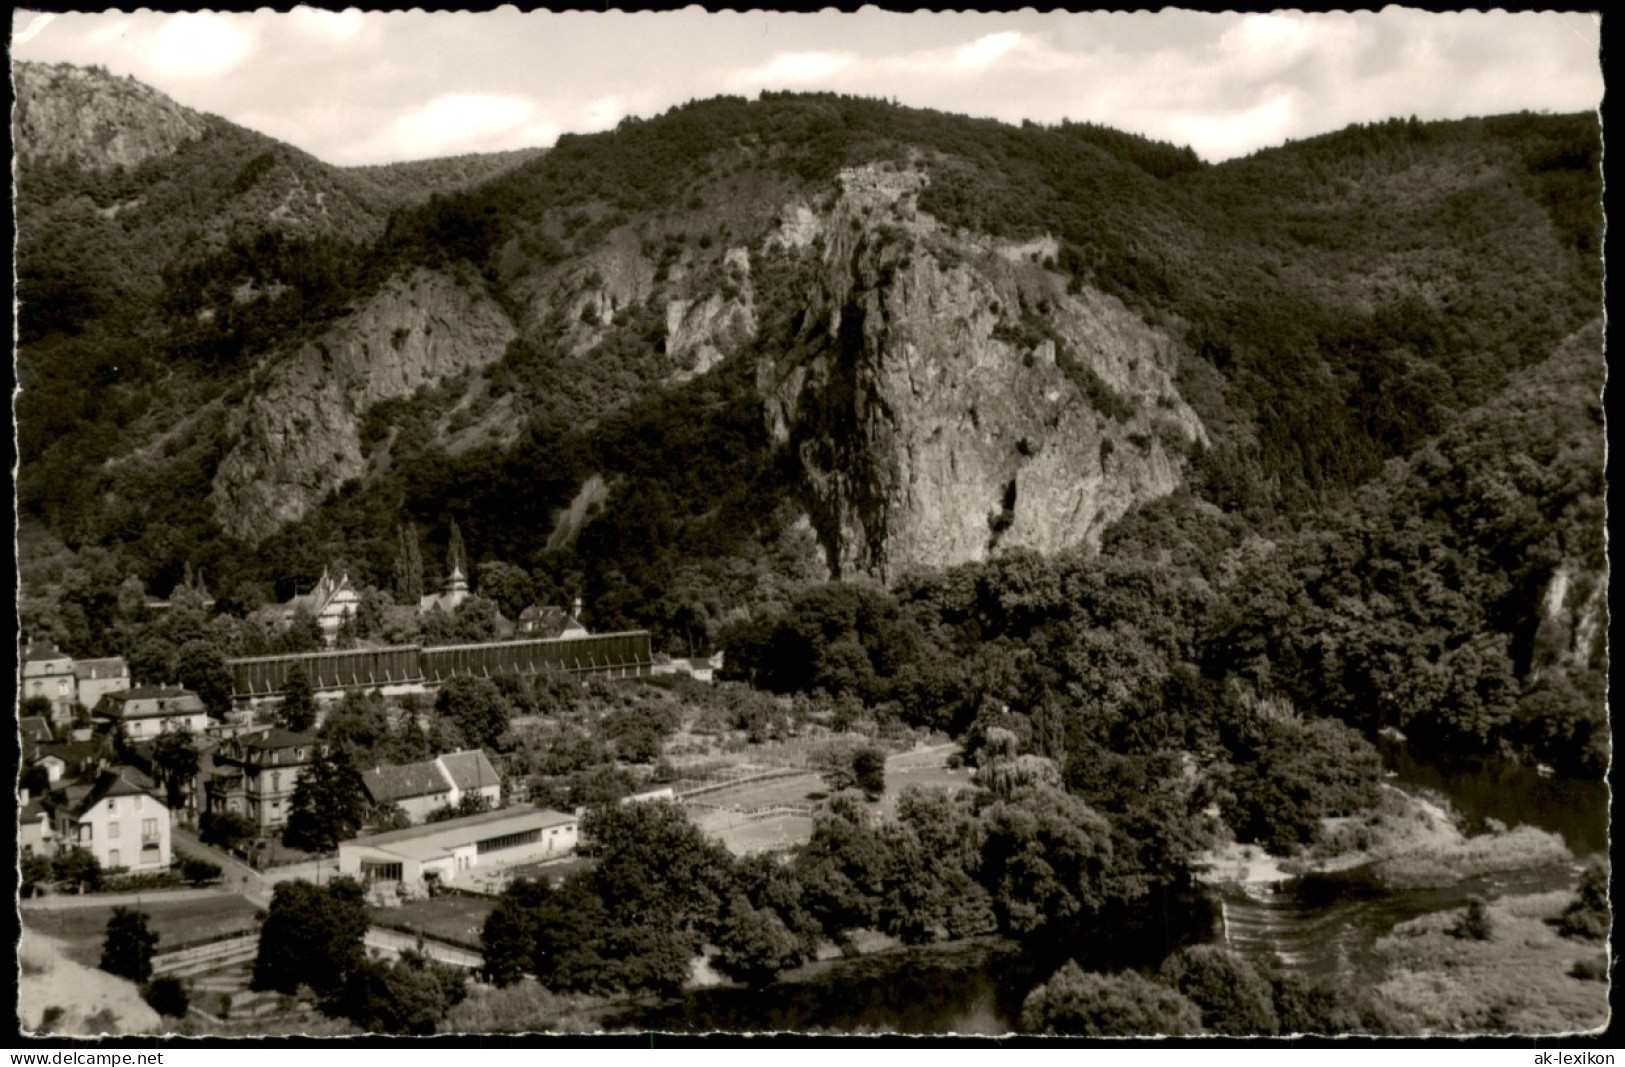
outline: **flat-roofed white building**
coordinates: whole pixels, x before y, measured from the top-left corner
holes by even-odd
[[[447,885],[466,871],[532,863],[573,853],[578,841],[578,817],[528,805],[517,805],[466,817],[344,841],[339,844],[339,871],[364,883],[398,883],[420,888],[429,877]]]

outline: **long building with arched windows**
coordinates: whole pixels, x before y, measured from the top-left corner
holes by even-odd
[[[303,670],[318,696],[336,696],[350,690],[377,691],[387,696],[430,691],[452,677],[493,677],[505,674],[531,675],[553,673],[576,676],[623,677],[648,676],[653,669],[650,636],[646,630],[607,634],[430,647],[414,645],[235,658],[226,661],[233,678],[234,702],[245,706],[282,697],[290,675],[296,668]]]

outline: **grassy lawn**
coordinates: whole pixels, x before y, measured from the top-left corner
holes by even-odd
[[[1376,945],[1386,961],[1388,977],[1376,988],[1380,997],[1415,1020],[1419,1033],[1553,1033],[1598,1028],[1608,1021],[1608,983],[1573,977],[1574,963],[1601,959],[1604,945],[1564,939],[1545,921],[1560,913],[1573,894],[1561,892],[1506,898],[1488,905],[1492,936],[1482,941],[1453,937],[1447,932],[1461,912],[1433,914],[1401,925]]]
[[[715,836],[736,856],[765,851],[780,851],[806,843],[811,837],[813,825],[812,818],[796,815],[780,815],[745,822],[716,832]]]
[[[694,797],[694,802],[703,806],[736,810],[751,810],[756,808],[784,805],[806,805],[822,799],[827,795],[827,788],[821,777],[813,772],[769,779],[711,791]]]
[[[379,910],[374,914],[377,920],[399,926],[406,926],[425,934],[478,945],[485,920],[494,907],[494,901],[468,897],[442,896],[437,898],[414,901],[403,906]]]
[[[138,910],[148,913],[150,926],[159,936],[158,949],[160,953],[173,946],[255,926],[256,907],[239,897],[222,894],[218,897],[180,901],[143,903]],[[22,912],[24,925],[65,942],[70,959],[92,966],[98,965],[107,922],[112,913],[112,905],[52,910],[26,910]]]

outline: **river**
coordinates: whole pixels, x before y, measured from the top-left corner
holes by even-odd
[[[1349,877],[1296,879],[1282,884],[1278,892],[1253,895],[1232,887],[1220,891],[1226,940],[1234,949],[1253,956],[1275,956],[1312,978],[1349,968],[1357,975],[1370,975],[1375,964],[1374,942],[1401,923],[1435,911],[1462,907],[1470,896],[1496,897],[1571,888],[1577,879],[1572,865],[1564,864],[1470,879],[1444,888],[1390,891],[1375,886],[1355,872]],[[1383,757],[1398,788],[1444,796],[1459,814],[1469,836],[1486,831],[1490,819],[1509,827],[1529,825],[1560,835],[1578,861],[1607,851],[1608,791],[1604,783],[1541,777],[1533,768],[1495,760],[1474,760],[1447,764],[1422,762],[1401,745],[1384,743]]]
[[[1012,1031],[1027,992],[1048,974],[1006,941],[982,939],[814,965],[761,990],[721,988],[692,990],[678,1000],[606,1021],[611,1027],[671,1031],[897,1033],[989,1035]],[[1461,907],[1470,894],[1494,897],[1572,887],[1576,873],[1567,865],[1469,880],[1443,889],[1384,891],[1356,877],[1292,880],[1275,893],[1253,896],[1231,888],[1220,892],[1226,939],[1233,948],[1248,955],[1277,957],[1310,978],[1348,968],[1358,974],[1374,965],[1374,943],[1397,924],[1442,909]],[[1396,745],[1383,750],[1395,786],[1444,795],[1462,814],[1470,834],[1483,829],[1487,818],[1512,826],[1527,824],[1561,834],[1578,859],[1607,851],[1608,790],[1602,783],[1543,778],[1530,768],[1489,761],[1442,766],[1421,762]]]

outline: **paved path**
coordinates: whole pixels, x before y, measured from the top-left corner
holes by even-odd
[[[270,884],[262,875],[233,855],[216,847],[202,842],[190,830],[175,824],[171,829],[172,847],[222,866],[222,888],[261,906],[268,905],[271,893]]]

